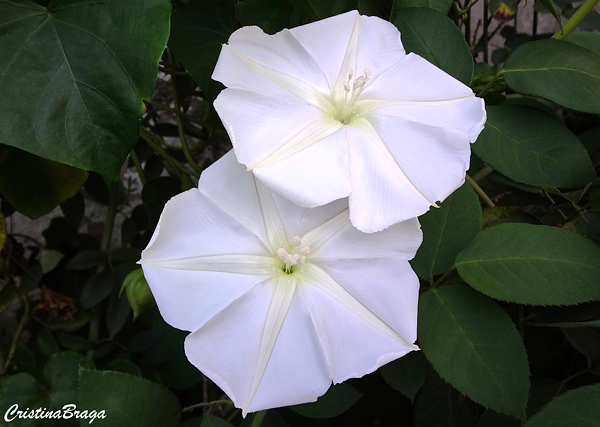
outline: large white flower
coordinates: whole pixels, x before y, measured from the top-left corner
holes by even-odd
[[[470,142],[475,141],[485,122],[484,100],[475,97],[471,89],[419,56],[405,53],[398,30],[390,23],[376,17],[361,16],[355,11],[267,36],[259,27],[243,27],[232,34],[227,45],[223,46],[213,77],[227,86],[215,102],[215,107],[231,138],[237,158],[267,186],[302,207],[315,207],[349,195],[350,217],[353,225],[365,232],[379,231],[397,222],[421,215],[439,200],[443,200],[463,183],[470,156]]]
[[[327,390],[330,384],[361,376],[415,349],[418,281],[407,260],[413,257],[422,239],[419,223],[414,219],[395,225],[380,233],[363,234],[350,225],[346,200],[313,209],[301,208],[268,189],[243,169],[231,151],[203,173],[198,187],[172,198],[165,207],[156,230],[140,261],[163,318],[174,327],[192,332],[185,340],[186,355],[195,366],[222,388],[244,413],[313,401]]]

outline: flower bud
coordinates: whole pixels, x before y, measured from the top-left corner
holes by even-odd
[[[123,282],[120,292],[120,295],[125,288],[126,296],[134,314],[134,320],[141,314],[155,307],[156,303],[141,268],[138,268],[127,275]]]

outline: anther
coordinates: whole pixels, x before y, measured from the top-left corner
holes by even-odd
[[[297,235],[292,238],[292,243],[293,247],[299,247],[301,243],[301,240],[300,236]]]

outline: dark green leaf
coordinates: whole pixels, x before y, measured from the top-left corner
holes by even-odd
[[[72,197],[66,200],[60,204],[61,211],[65,217],[74,227],[78,227],[82,220],[85,212],[85,201],[80,191]]]
[[[163,52],[168,37],[171,6],[167,0],[114,0],[110,2],[83,2],[76,0],[52,0],[47,8],[27,0],[0,3],[0,25],[3,29],[0,47],[4,59],[0,68],[0,129],[0,138],[3,142],[52,160],[99,172],[114,179],[118,177],[121,166],[138,139],[139,118],[144,111],[142,99],[151,97],[155,83],[158,61]]]
[[[106,315],[106,324],[109,334],[109,338],[114,338],[118,332],[122,329],[126,322],[130,312],[130,306],[125,295],[119,296],[119,293],[115,290],[110,299]]]
[[[558,121],[546,113],[531,107],[512,105],[487,107],[487,121],[484,129],[472,147],[476,155],[495,169],[513,180],[531,185],[550,184],[560,188],[572,188],[585,185],[595,179],[595,174],[589,155],[577,137]]]
[[[203,416],[202,421],[200,425],[200,427],[233,427],[233,425],[221,418],[215,416],[213,415],[207,414]]]
[[[600,55],[591,55],[589,50],[565,41],[553,39],[528,42],[514,51],[505,64],[505,79],[510,88],[519,93],[543,97],[564,106],[577,110],[593,113],[600,114]]]
[[[536,305],[565,305],[600,299],[600,247],[584,237],[573,232],[554,227],[506,223],[484,230],[457,256],[456,265],[460,276],[470,285],[479,291],[494,298],[506,301]]]
[[[135,427],[174,427],[178,425],[181,413],[181,408],[177,399],[172,393],[157,384],[145,379],[112,371],[96,371],[85,369],[80,369],[79,378],[79,405],[83,408],[101,408],[106,410],[107,419],[97,419],[93,425],[104,426]],[[85,426],[82,420],[81,425]]]
[[[45,392],[38,384],[36,379],[28,373],[19,373],[11,376],[2,382],[0,389],[0,410],[2,417],[6,414],[10,407],[16,404],[22,410],[26,408],[51,407],[51,402],[48,395]],[[13,420],[15,425],[21,427],[32,427],[39,426],[39,421],[25,419],[27,420]],[[53,427],[59,423],[47,424]],[[12,424],[8,423],[6,425],[10,426]]]
[[[591,362],[596,362],[600,361],[600,332],[599,332],[593,328],[567,328],[562,330],[569,343],[579,352],[586,356]]]
[[[129,360],[123,359],[114,359],[106,364],[105,369],[114,371],[128,374],[139,377],[143,377],[139,368],[136,364]]]
[[[42,328],[39,332],[37,338],[37,342],[38,346],[43,354],[47,357],[49,357],[56,353],[60,352],[60,348],[53,335],[51,331],[47,328]]]
[[[476,402],[499,412],[520,418],[524,418],[529,389],[529,368],[524,346],[516,328],[506,313],[491,300],[467,287],[459,285],[431,289],[421,296],[419,303],[418,330],[419,344],[425,355],[439,374],[454,387]]]
[[[110,294],[113,289],[117,287],[118,281],[116,274],[110,271],[106,271],[93,276],[84,286],[81,295],[81,307],[85,309],[93,307],[99,303]]]
[[[439,383],[427,382],[418,394],[415,401],[414,410],[414,427],[473,427],[475,423],[472,416],[463,409],[460,404],[462,399],[458,392],[446,383],[440,381]]]
[[[494,206],[492,207],[487,207],[483,209],[483,228],[485,229],[502,223],[513,222],[538,224],[537,219],[520,208],[515,206]]]
[[[56,408],[61,408],[63,405],[77,402],[77,384],[79,367],[93,368],[93,364],[83,356],[74,352],[61,352],[53,355],[48,361],[44,367],[44,375],[50,386],[49,397]]]
[[[452,5],[452,0],[397,0],[394,4],[395,8],[394,13],[394,17],[396,17],[400,14],[404,12],[402,9],[407,8],[429,8],[437,11],[443,14],[443,15],[447,15]]]
[[[515,419],[506,415],[498,413],[492,410],[488,409],[483,414],[478,422],[476,427],[521,427],[521,422],[517,419]]]
[[[465,183],[442,203],[440,209],[432,209],[424,215],[419,218],[423,232],[423,242],[411,264],[417,274],[426,280],[432,280],[434,275],[442,274],[453,265],[457,254],[465,248],[470,241],[482,228],[482,216],[480,204],[477,196],[469,184]]]
[[[215,98],[219,85],[210,78],[221,50],[221,45],[227,42],[230,35],[234,30],[234,23],[235,15],[234,2],[229,0],[193,0],[184,5],[176,4],[173,10],[171,35],[168,43],[174,54],[181,62],[208,97]],[[151,167],[147,163],[146,168]]]
[[[381,2],[374,0],[332,0],[328,1],[316,0],[308,0],[319,19],[323,19],[357,9],[363,15],[377,16],[385,18],[389,17],[389,12],[386,13],[386,11]]]
[[[537,414],[526,423],[524,427],[597,427],[600,423],[600,384],[596,384],[569,391],[553,400],[548,404]]]
[[[549,11],[556,20],[560,26],[561,24],[562,26],[561,19],[561,9],[555,4],[553,0],[536,0],[538,1]]]
[[[237,18],[243,26],[252,25],[258,26],[264,31],[269,34],[273,34],[285,28],[289,28],[291,18],[294,8],[290,1],[282,0],[245,0],[242,2],[238,2],[236,6],[237,12]]]
[[[45,274],[55,269],[60,262],[64,257],[63,253],[59,251],[48,249],[42,249],[40,256],[40,264],[42,268],[42,272]]]
[[[98,266],[105,260],[105,256],[103,252],[99,250],[94,249],[90,250],[85,250],[78,253],[66,264],[65,268],[69,270],[82,270]]]
[[[562,384],[557,380],[553,378],[533,378],[531,386],[531,390],[527,408],[527,416],[531,417],[538,412],[545,405],[560,393],[562,389]]]
[[[143,188],[141,196],[148,213],[148,219],[151,227],[154,228],[158,222],[158,220],[167,201],[172,197],[180,193],[180,181],[171,177],[160,177],[149,180]]]
[[[289,407],[296,412],[306,417],[313,418],[331,418],[340,415],[350,408],[363,395],[347,383],[343,383],[332,386],[323,396],[318,398],[316,402],[293,406]]]
[[[56,335],[57,341],[59,342],[60,346],[72,351],[77,352],[88,350],[93,348],[93,344],[87,339],[77,335],[70,334],[63,332],[58,332]]]
[[[471,83],[473,75],[474,63],[473,58],[462,32],[452,21],[442,14],[432,9],[422,8],[409,8],[401,10],[396,14],[393,22],[400,31],[403,45],[407,52],[413,52],[423,57],[436,66],[467,85]]]
[[[380,368],[379,371],[388,384],[401,393],[413,401],[417,393],[426,381],[426,361],[422,352],[416,351],[408,354]]]
[[[14,285],[10,283],[5,283],[2,287],[0,291],[0,313],[10,306],[14,299],[16,295],[16,290]]]
[[[29,217],[35,219],[50,212],[60,203],[75,195],[87,179],[88,175],[86,171],[39,157],[17,148],[7,147],[0,147],[0,191],[16,210]],[[0,139],[2,136],[2,113],[3,105],[0,101]],[[11,138],[2,138],[2,142],[18,141],[13,134]],[[2,100],[2,88],[3,80],[0,73],[0,99]],[[2,8],[6,6],[0,5],[0,16]],[[0,27],[2,25],[0,17]]]

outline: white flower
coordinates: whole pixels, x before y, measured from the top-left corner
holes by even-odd
[[[355,11],[267,36],[257,27],[243,27],[232,34],[227,45],[223,46],[213,77],[227,86],[215,102],[215,107],[231,138],[238,161],[247,166],[264,184],[300,206],[313,208],[349,195],[350,217],[353,225],[365,232],[379,231],[395,223],[421,215],[438,201],[442,201],[463,183],[470,156],[470,142],[475,141],[485,122],[484,100],[475,97],[471,89],[419,56],[405,53],[398,30],[390,23],[376,17],[361,16]]]
[[[331,383],[362,376],[415,349],[418,281],[407,260],[413,257],[423,238],[416,218],[393,226],[381,233],[363,234],[350,225],[346,200],[313,209],[301,208],[263,186],[236,161],[231,152],[202,173],[198,189],[192,189],[173,198],[166,205],[154,234],[140,261],[163,318],[174,327],[192,332],[184,341],[187,358],[223,390],[244,413],[313,401],[327,390]]]

